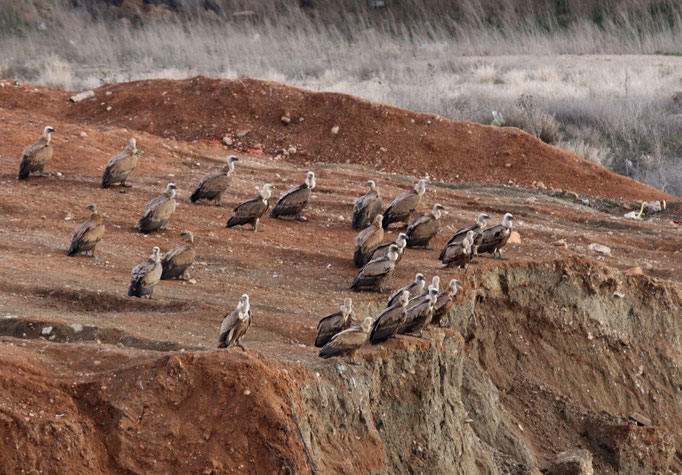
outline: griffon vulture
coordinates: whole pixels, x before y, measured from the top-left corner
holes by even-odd
[[[355,240],[355,249],[353,261],[356,267],[360,268],[366,264],[371,258],[375,250],[379,247],[384,236],[384,231],[382,227],[382,222],[383,216],[380,214],[374,217],[372,225],[359,232]]]
[[[269,199],[274,189],[273,185],[266,183],[263,186],[258,196],[242,203],[235,208],[232,215],[225,226],[229,228],[249,224],[253,225],[253,231],[263,231],[257,227],[260,219],[265,213],[269,206]]]
[[[162,273],[161,280],[178,279],[186,279],[185,273],[193,263],[195,258],[194,241],[193,233],[189,231],[183,231],[180,235],[185,238],[184,242],[165,254],[162,259]]]
[[[402,293],[407,290],[410,298],[414,297],[421,294],[424,290],[426,280],[425,276],[421,273],[417,273],[413,282],[397,290],[390,296],[388,300],[387,307],[390,307],[397,303],[401,297]]]
[[[395,270],[395,262],[397,258],[397,246],[392,244],[386,256],[368,262],[359,272],[354,279],[351,285],[352,290],[358,292],[362,290],[369,290],[381,292],[384,284],[393,274]]]
[[[125,187],[132,186],[124,182],[127,178],[136,168],[138,161],[138,151],[135,138],[130,138],[129,142],[120,153],[111,158],[106,165],[101,184],[102,188],[108,188],[115,184]]]
[[[143,215],[140,219],[138,225],[140,232],[147,234],[163,228],[172,216],[176,208],[176,203],[175,198],[177,190],[177,186],[173,183],[169,183],[162,194],[151,200],[146,206]]]
[[[425,192],[427,180],[421,178],[415,185],[413,190],[403,193],[391,202],[384,214],[383,226],[386,230],[389,225],[395,222],[409,222],[413,213],[419,205],[422,197]]]
[[[95,248],[102,238],[105,230],[102,217],[97,211],[96,204],[91,204],[85,208],[92,212],[88,220],[78,226],[73,234],[70,246],[67,255],[72,256],[81,253],[87,254],[90,251],[90,256],[94,257]]]
[[[128,292],[129,296],[152,298],[152,294],[161,277],[162,271],[162,267],[160,261],[160,248],[155,246],[151,255],[148,259],[134,268],[131,274],[131,280]]]
[[[315,347],[322,347],[331,340],[333,336],[342,331],[347,329],[353,324],[352,309],[352,299],[346,298],[340,308],[340,310],[325,317],[320,320],[317,326],[318,333],[314,343]]]
[[[286,216],[293,216],[300,221],[308,220],[300,214],[308,203],[312,191],[316,185],[315,176],[313,172],[308,172],[304,183],[288,190],[280,196],[270,215],[271,217],[276,218]]]
[[[54,128],[50,126],[45,126],[43,134],[37,142],[25,148],[22,153],[20,163],[20,167],[18,179],[27,179],[30,173],[38,172],[42,175],[44,166],[52,159],[53,149],[50,145],[51,138],[51,134],[55,132]]]
[[[434,307],[433,314],[431,321],[431,325],[439,325],[443,318],[447,317],[454,306],[456,293],[457,293],[457,285],[462,286],[461,282],[453,278],[449,283],[448,288],[444,291],[438,294]]]
[[[382,257],[386,256],[391,245],[394,244],[397,246],[398,257],[396,261],[396,265],[400,262],[404,254],[404,252],[407,242],[407,235],[404,233],[400,233],[394,242],[389,242],[381,245],[374,251],[370,260],[373,260]]]
[[[407,310],[407,314],[405,322],[398,330],[398,334],[413,333],[419,333],[420,338],[423,338],[423,330],[431,321],[433,314],[434,306],[437,300],[438,292],[435,288],[430,288],[428,295],[416,298],[410,302],[410,306]]]
[[[462,241],[456,241],[448,245],[441,254],[441,259],[444,267],[456,267],[460,268],[464,267],[464,272],[466,273],[473,256],[473,247],[474,231],[469,230]]]
[[[236,309],[225,316],[221,324],[218,344],[218,348],[226,348],[230,346],[238,346],[245,351],[245,348],[240,344],[240,340],[244,335],[252,323],[252,315],[250,309],[250,303],[248,294],[243,294],[239,301]]]
[[[362,229],[369,225],[380,212],[383,205],[383,201],[377,190],[375,182],[373,180],[369,180],[365,185],[369,188],[368,192],[357,199],[354,204],[352,222],[352,228],[356,230]]]
[[[501,249],[507,242],[512,232],[512,221],[516,219],[514,217],[511,213],[506,213],[501,224],[490,227],[483,231],[481,237],[481,243],[478,248],[478,253],[491,253],[499,259],[503,259]]]
[[[409,291],[403,291],[395,304],[387,308],[381,312],[374,322],[369,339],[372,344],[376,344],[385,341],[390,338],[395,336],[400,326],[404,324],[407,313],[407,306],[410,299],[410,295]]]
[[[351,360],[348,362],[354,365],[359,364],[352,359],[358,349],[366,342],[373,321],[371,317],[366,317],[361,324],[347,329],[335,335],[319,352],[319,356],[326,359],[335,356],[349,356]]]
[[[442,212],[445,208],[439,204],[435,204],[431,213],[428,213],[418,218],[409,225],[406,232],[408,237],[407,244],[407,248],[419,247],[423,247],[427,249],[432,249],[428,246],[431,239],[439,232],[441,225],[441,220]]]
[[[222,198],[223,194],[228,188],[233,180],[231,175],[234,170],[234,162],[239,160],[236,156],[232,155],[227,158],[227,164],[220,169],[208,175],[201,180],[199,184],[190,197],[191,202],[195,202],[202,199],[212,200],[215,205],[222,206]]]

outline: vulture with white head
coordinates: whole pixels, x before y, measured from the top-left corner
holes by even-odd
[[[428,245],[432,238],[440,231],[442,212],[445,208],[439,204],[435,204],[433,208],[432,212],[423,215],[412,222],[408,227],[406,233],[408,237],[407,244],[407,248],[422,247],[427,249],[431,249]]]
[[[238,346],[245,351],[244,346],[239,342],[249,328],[252,322],[252,315],[250,309],[250,303],[248,294],[243,294],[239,301],[236,309],[225,316],[221,324],[219,335],[218,348],[226,348],[230,346]]]
[[[358,292],[362,290],[378,291],[381,292],[386,281],[392,276],[395,271],[395,263],[398,257],[396,245],[392,244],[386,256],[370,261],[358,272],[351,285],[352,290]]]
[[[474,249],[473,245],[474,235],[474,231],[469,230],[462,241],[456,241],[446,246],[441,255],[441,260],[443,264],[443,267],[457,267],[461,269],[463,266],[465,274],[468,270],[468,267],[473,257]]]
[[[354,203],[352,221],[352,228],[356,230],[363,229],[371,223],[377,215],[381,213],[381,209],[383,205],[383,201],[377,190],[375,182],[373,180],[369,180],[365,185],[369,188],[368,192],[357,199]]]
[[[314,172],[308,172],[304,183],[288,190],[280,196],[270,215],[273,219],[286,216],[293,216],[300,221],[308,220],[300,214],[307,205],[312,192],[316,185]]]
[[[387,229],[390,224],[397,222],[409,222],[414,212],[418,207],[425,192],[427,180],[421,178],[415,185],[413,189],[402,194],[393,200],[384,213],[383,228]]]
[[[223,206],[222,199],[223,193],[230,187],[232,180],[232,173],[234,170],[234,162],[239,160],[236,156],[232,155],[227,158],[227,163],[220,169],[208,175],[201,180],[199,184],[190,197],[192,203],[202,199],[211,200],[216,206]]]
[[[108,188],[115,184],[125,187],[132,186],[124,182],[136,168],[138,163],[138,152],[141,153],[136,147],[136,142],[135,138],[130,138],[128,143],[121,152],[116,155],[109,160],[106,165],[101,184],[102,188]]]
[[[153,292],[161,277],[162,271],[160,252],[159,247],[155,246],[149,258],[145,261],[135,267],[132,271],[130,284],[128,292],[128,296],[141,297],[146,297],[151,300]]]
[[[193,263],[196,255],[194,247],[194,237],[192,232],[188,231],[184,231],[179,235],[184,237],[184,242],[165,254],[162,259],[162,273],[161,280],[178,279],[185,279],[185,273]]]
[[[483,231],[481,237],[481,243],[478,247],[478,253],[492,253],[495,258],[503,259],[501,250],[506,244],[512,232],[512,223],[515,219],[513,215],[509,213],[506,213],[501,224],[490,227]]]
[[[95,204],[91,204],[85,208],[91,212],[89,219],[77,227],[72,237],[71,243],[67,255],[72,256],[81,253],[86,254],[90,251],[90,256],[94,257],[95,248],[102,238],[105,230],[102,217],[98,212]]]
[[[20,161],[20,167],[18,179],[27,179],[30,173],[38,172],[42,175],[45,165],[51,160],[53,153],[53,149],[50,145],[51,139],[51,134],[55,132],[54,128],[50,126],[45,126],[43,134],[37,142],[25,148],[22,153]]]
[[[322,347],[331,340],[334,335],[349,328],[354,322],[352,314],[352,299],[346,298],[340,308],[340,310],[325,317],[320,320],[317,326],[318,333],[314,343],[315,347]]]
[[[355,353],[363,346],[367,339],[373,320],[371,317],[366,317],[361,324],[349,328],[335,335],[319,352],[319,356],[325,359],[336,356],[349,356],[351,359],[348,363],[355,365],[359,364],[352,359]]]
[[[260,219],[266,212],[269,207],[269,200],[274,189],[273,185],[266,183],[263,186],[258,196],[244,202],[236,207],[233,212],[226,225],[227,228],[249,224],[253,226],[253,231],[263,231],[257,227]]]
[[[375,320],[369,337],[371,344],[376,344],[387,340],[395,336],[400,326],[404,324],[407,314],[407,306],[410,299],[410,295],[409,291],[405,290],[400,295],[399,299],[391,306],[382,311]]]
[[[146,234],[162,229],[167,223],[173,214],[176,208],[176,202],[175,198],[178,187],[173,183],[169,183],[166,187],[163,193],[150,201],[146,206],[143,215],[140,219],[138,225],[139,231]]]
[[[399,234],[395,241],[382,244],[374,251],[370,259],[371,260],[386,256],[391,245],[396,245],[398,249],[397,248],[398,257],[396,261],[396,265],[400,262],[404,254],[407,242],[407,235],[404,233],[399,233]]]
[[[439,325],[443,318],[448,316],[454,305],[457,292],[457,285],[462,286],[462,283],[456,279],[451,279],[446,290],[438,294],[434,307],[431,323],[433,325]]]
[[[387,308],[392,306],[399,301],[403,292],[406,291],[408,292],[410,298],[412,298],[423,293],[425,287],[426,281],[425,276],[421,273],[417,273],[414,281],[407,285],[395,291],[389,298],[387,304]]]

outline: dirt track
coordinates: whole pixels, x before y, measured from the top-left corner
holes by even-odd
[[[278,372],[285,367],[304,381],[312,375],[302,368],[324,370],[311,345],[317,320],[338,307],[355,272],[351,260],[354,234],[349,225],[353,201],[368,178],[376,179],[386,201],[412,186],[413,178],[372,171],[367,165],[407,174],[439,176],[428,188],[422,208],[425,212],[437,201],[450,210],[432,251],[409,250],[392,281],[393,288],[410,281],[417,272],[465,281],[465,294],[459,302],[470,302],[486,272],[496,272],[500,264],[484,256],[467,279],[455,271],[438,271],[437,253],[452,231],[473,221],[479,212],[488,212],[497,222],[505,212],[513,212],[522,243],[508,246],[505,253],[513,265],[539,265],[583,256],[622,270],[639,265],[647,276],[682,282],[682,239],[679,228],[666,222],[678,206],[672,202],[667,215],[636,223],[582,204],[567,195],[491,184],[444,184],[458,175],[463,182],[478,177],[483,183],[513,180],[519,185],[537,181],[562,190],[635,198],[662,198],[666,195],[570,156],[519,132],[431,119],[433,133],[419,132],[420,141],[394,124],[412,120],[407,112],[335,95],[310,95],[274,84],[251,81],[218,82],[199,77],[195,83],[162,81],[105,86],[92,103],[69,105],[66,94],[26,85],[0,88],[3,140],[0,144],[1,313],[56,327],[75,323],[135,337],[139,348],[155,349],[155,342],[167,342],[169,349],[201,350],[215,347],[220,320],[244,291],[250,294],[256,321],[244,340],[250,354],[204,352],[161,356],[152,351],[116,348],[95,343],[67,345],[7,338],[1,343],[3,358],[13,363],[0,369],[3,386],[2,407],[14,421],[0,430],[1,436],[41,442],[32,425],[21,426],[24,399],[40,406],[48,404],[47,393],[65,391],[64,385],[51,389],[52,372],[80,387],[75,408],[64,402],[69,419],[82,425],[82,438],[115,417],[96,414],[111,396],[105,388],[90,400],[90,387],[118,373],[119,396],[128,394],[149,369],[199,362],[204,380],[185,381],[184,407],[173,430],[182,432],[198,409],[210,420],[220,417],[191,394],[211,390],[214,378],[229,380],[242,373],[241,362],[263,366],[255,370],[265,385],[279,381]],[[259,473],[271,467],[269,457],[292,457],[290,463],[301,468],[307,464],[300,436],[288,425],[290,397],[295,400],[294,383],[281,381],[238,420],[247,427],[262,426],[248,437],[259,445],[220,455],[212,468],[222,474],[225,462],[262,464]],[[275,184],[278,193],[300,182],[309,168],[319,177],[305,223],[265,219],[262,233],[224,227],[233,206],[253,196],[265,180]],[[197,238],[197,261],[190,273],[196,283],[160,282],[153,301],[132,300],[125,295],[131,268],[147,257],[155,244],[165,252],[179,243],[182,229],[192,230]],[[231,151],[226,147],[210,141],[238,128],[251,128],[241,147],[271,150],[295,144],[299,150],[290,160],[277,160],[266,154],[241,154],[225,208],[187,202],[193,187]],[[144,237],[133,229],[145,203],[172,181],[180,187],[180,204],[169,225],[173,229]],[[88,215],[83,206],[95,202],[107,216],[105,237],[98,249],[98,260],[64,255],[74,227]],[[134,135],[145,154],[129,181],[134,187],[125,193],[98,188],[104,164]],[[47,167],[48,176],[17,182],[18,157],[24,146],[36,140],[46,123],[56,127],[54,160]],[[92,444],[89,462],[102,469],[140,471],[143,467],[133,446],[107,451],[105,440]],[[146,425],[141,447],[165,459],[166,469],[182,457],[163,450],[163,433]],[[191,470],[203,471],[203,463],[234,435],[216,424],[210,430],[222,438],[201,452]],[[286,98],[306,110],[289,109],[292,119],[318,125],[306,130],[280,124],[281,102]],[[491,154],[483,147],[511,156],[511,168],[491,158],[482,170],[465,167],[465,162]],[[372,312],[385,295],[354,294],[355,308]],[[326,137],[336,120],[320,118],[346,108],[356,115],[345,115],[338,138]],[[368,148],[385,146],[388,156],[400,155],[400,160],[366,158]],[[610,246],[613,258],[594,255],[586,248],[594,242]],[[172,400],[175,382],[153,378]],[[40,456],[1,463],[9,471]],[[273,433],[282,433],[269,450],[263,442]],[[541,159],[554,165],[530,175]],[[235,103],[215,103],[215,97],[229,97],[234,91]],[[379,470],[383,462],[368,459],[366,469]],[[91,339],[114,343],[117,337],[99,335]],[[375,140],[359,134],[359,130],[376,131]],[[242,391],[228,384],[212,391]],[[395,125],[383,131],[381,116]],[[386,349],[369,349],[369,354],[387,355]],[[116,431],[134,431],[136,426],[122,427],[118,421]],[[258,99],[240,96],[248,87]],[[451,155],[453,144],[468,153]],[[181,456],[191,457],[192,449],[183,446]],[[274,90],[274,106],[263,91]],[[604,203],[587,197],[601,210]],[[410,160],[411,152],[427,160]],[[237,411],[232,401],[223,410]],[[568,247],[553,245],[563,238]],[[547,435],[540,427],[537,440]],[[199,105],[187,106],[199,96]],[[40,390],[26,392],[35,383]],[[81,467],[75,461],[64,468]],[[9,335],[23,337],[24,330]]]

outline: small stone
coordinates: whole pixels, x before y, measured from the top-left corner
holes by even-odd
[[[60,172],[56,172],[55,174],[57,177],[61,177],[64,175]]]
[[[554,242],[553,245],[559,247],[567,247],[567,243],[566,243],[565,239],[561,239],[559,240]]]
[[[84,138],[87,137],[87,133],[85,131],[81,131],[79,135]]]
[[[107,106],[106,111],[110,111],[112,110],[112,106]]]
[[[80,93],[74,95],[69,98],[71,102],[77,103],[83,100],[94,96],[95,95],[94,91],[90,90],[88,91],[84,91]]]
[[[189,281],[188,279],[188,283],[192,285],[196,285],[197,281],[194,279],[190,279]]]
[[[41,332],[42,335],[48,335],[52,332],[53,328],[52,326],[46,326],[48,327],[44,327]]]
[[[76,323],[70,325],[72,329],[73,329],[75,333],[80,333],[83,329],[83,328],[82,324]]]
[[[111,91],[107,91],[106,90],[105,95],[108,96],[112,95],[112,92]]]
[[[584,449],[580,450],[566,451],[558,454],[546,473],[553,475],[593,475],[592,456],[590,452]]]
[[[611,250],[609,247],[596,243],[591,243],[588,247],[589,250],[593,252],[611,257]]]
[[[510,163],[505,163],[505,167],[508,168],[509,168],[513,165]]]
[[[332,126],[331,133],[335,135],[338,134],[339,130],[339,126],[334,126],[333,128]]]
[[[252,131],[249,129],[241,129],[236,132],[236,136],[239,138],[242,138],[249,134]]]
[[[295,154],[297,152],[297,148],[292,146],[293,147],[289,147],[288,150],[289,154]]]
[[[643,271],[641,267],[639,266],[635,266],[627,269],[625,271],[626,274],[637,275],[642,275],[643,273]]]
[[[246,396],[250,395],[251,393],[252,392],[248,389],[246,389],[243,394]]]
[[[338,220],[342,222],[346,220],[345,219],[343,216],[339,215],[338,218]]]
[[[634,412],[629,415],[629,418],[635,421],[638,425],[643,426],[651,426],[652,424],[651,420],[646,416],[638,412]]]
[[[508,240],[508,243],[511,244],[520,244],[521,242],[521,238],[519,233],[515,231],[512,231]]]
[[[538,181],[535,186],[539,189],[544,190],[548,189],[547,188],[547,187],[542,181]]]
[[[291,118],[289,116],[285,115],[283,115],[280,119],[283,124],[287,125],[291,122]]]
[[[224,136],[222,140],[225,145],[230,146],[233,144],[233,140],[228,136]]]
[[[574,199],[577,200],[579,199],[579,195],[575,192],[569,191],[565,192]]]

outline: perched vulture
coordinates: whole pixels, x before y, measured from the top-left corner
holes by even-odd
[[[441,254],[441,258],[444,267],[456,267],[460,268],[464,267],[464,272],[466,273],[473,256],[473,247],[474,231],[469,230],[462,241],[456,241],[448,245]]]
[[[140,219],[138,225],[140,232],[147,234],[163,228],[174,212],[176,208],[176,203],[175,199],[177,187],[174,183],[169,183],[164,192],[149,202],[146,206],[143,215]]]
[[[250,309],[250,303],[248,294],[243,294],[239,301],[236,309],[225,316],[221,324],[219,337],[218,348],[226,348],[230,346],[238,346],[245,351],[245,348],[240,344],[240,340],[244,335],[252,323],[252,315]]]
[[[232,215],[229,219],[226,225],[227,228],[249,224],[253,225],[253,231],[263,231],[257,227],[260,218],[265,214],[269,206],[269,199],[274,189],[273,185],[266,183],[263,186],[258,196],[242,203],[235,208]]]
[[[410,298],[414,297],[421,294],[424,290],[426,280],[425,276],[421,273],[417,273],[413,282],[397,290],[390,296],[388,300],[387,307],[391,307],[397,303],[401,297],[403,292],[406,291],[408,292]]]
[[[136,147],[136,139],[130,138],[129,142],[120,153],[111,158],[107,163],[105,167],[105,171],[102,178],[102,188],[108,188],[115,184],[126,187],[131,186],[124,182],[130,174],[135,170],[138,162],[138,150]]]
[[[480,245],[481,234],[486,225],[486,220],[490,219],[490,216],[482,212],[478,217],[476,223],[467,227],[460,229],[452,236],[439,256],[439,260],[443,260],[444,251],[447,246],[453,243],[462,241],[469,231],[473,231],[473,256],[477,255],[476,249],[478,245]]]
[[[161,261],[162,267],[162,273],[161,280],[178,279],[185,279],[184,275],[188,268],[192,265],[195,258],[194,241],[193,233],[189,231],[183,231],[180,235],[185,238],[185,242],[181,244],[165,254]]]
[[[403,291],[395,304],[387,308],[381,312],[374,322],[369,339],[372,344],[376,344],[385,341],[390,338],[395,336],[399,327],[404,324],[407,313],[407,306],[411,295],[408,291]]]
[[[354,204],[352,222],[352,228],[356,230],[362,229],[369,225],[380,212],[383,205],[383,201],[376,188],[376,183],[372,180],[368,180],[365,186],[369,187],[369,191],[357,199]]]
[[[53,153],[53,149],[50,145],[51,138],[51,134],[55,132],[54,128],[50,126],[45,126],[43,134],[37,142],[25,148],[22,153],[21,158],[18,179],[27,179],[30,173],[38,172],[42,175],[44,166],[50,161]]]
[[[396,265],[401,261],[407,242],[407,235],[404,233],[400,233],[394,242],[391,242],[380,245],[373,253],[370,259],[371,260],[386,256],[391,245],[394,244],[398,247],[397,254],[398,252],[398,257],[396,261]]]
[[[190,197],[191,202],[195,202],[202,199],[212,200],[215,205],[224,206],[221,202],[223,194],[231,184],[232,180],[231,174],[234,170],[234,162],[239,160],[236,156],[232,155],[227,158],[227,164],[220,169],[210,174],[202,179],[199,184]]]
[[[419,336],[423,338],[423,330],[430,324],[433,314],[434,306],[437,300],[438,292],[435,288],[430,288],[428,295],[416,298],[410,302],[410,306],[407,310],[407,314],[405,322],[398,330],[398,334],[413,333],[419,333]]]
[[[280,196],[269,217],[277,218],[284,216],[293,216],[300,221],[306,221],[307,219],[301,215],[302,211],[308,203],[312,191],[316,185],[314,172],[308,172],[304,183],[288,190]]]
[[[359,364],[352,359],[355,353],[366,341],[373,321],[371,317],[366,317],[361,324],[347,329],[335,335],[321,350],[319,356],[326,359],[335,356],[349,356],[351,359],[349,363],[356,365]]]
[[[359,272],[354,279],[351,285],[352,290],[358,292],[362,290],[371,290],[381,292],[384,284],[393,274],[395,270],[395,263],[398,256],[397,251],[397,246],[392,244],[386,256],[368,262]]]
[[[389,225],[395,222],[409,222],[413,213],[419,205],[422,197],[425,192],[427,180],[421,178],[416,184],[413,190],[404,193],[399,196],[389,205],[384,214],[383,226],[386,230]]]
[[[94,257],[95,248],[103,236],[105,229],[102,216],[97,211],[96,204],[91,204],[86,207],[87,210],[91,211],[91,215],[88,220],[78,226],[73,234],[70,246],[67,255],[72,256],[81,253],[87,254],[89,252],[92,257]]]
[[[375,250],[379,247],[384,236],[384,231],[382,227],[382,222],[383,216],[380,214],[374,217],[372,225],[359,232],[355,240],[355,250],[353,260],[356,267],[360,268],[370,261]]]
[[[507,242],[511,234],[512,228],[512,221],[516,219],[514,217],[511,213],[506,213],[501,224],[490,227],[483,231],[481,237],[481,243],[478,248],[478,253],[484,253],[488,252],[500,259],[503,259],[501,249]]]
[[[340,311],[333,313],[321,319],[317,326],[318,333],[314,343],[315,347],[322,347],[330,341],[334,335],[349,328],[353,324],[352,311],[352,299],[346,298],[340,308]]]
[[[409,225],[406,232],[408,237],[407,244],[407,248],[419,247],[423,247],[427,249],[431,249],[428,245],[431,239],[437,234],[440,229],[441,223],[441,211],[445,209],[441,204],[435,204],[431,213],[428,213],[418,218]]]
[[[128,296],[143,297],[151,298],[155,287],[161,278],[162,270],[159,247],[155,246],[151,255],[148,259],[134,268],[131,274],[131,280],[128,292]]]
[[[457,285],[462,286],[461,282],[455,279],[452,279],[449,284],[446,290],[438,294],[434,308],[431,323],[433,325],[439,325],[443,318],[447,317],[454,306],[455,298],[457,291]]]

